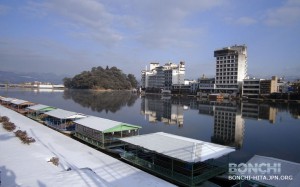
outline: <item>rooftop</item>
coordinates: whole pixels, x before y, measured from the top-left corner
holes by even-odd
[[[6,98],[4,97],[0,99],[3,101],[8,102],[9,102],[13,100],[17,100],[15,98],[11,98],[7,97]]]
[[[26,107],[31,110],[35,110],[35,111],[44,109],[49,107],[51,107],[46,105],[40,104],[36,104],[38,105],[34,105],[29,107]]]
[[[209,159],[214,158],[218,158],[231,152],[235,151],[235,149],[230,147],[202,141],[183,137],[162,132],[157,132],[159,133],[155,133],[137,136],[122,138],[121,140],[130,144],[138,146],[173,158],[187,162],[202,162]]]
[[[61,109],[56,109],[45,113],[46,115],[54,117],[60,119],[71,119],[82,118],[86,117],[86,115],[74,112]]]
[[[132,130],[136,129],[141,128],[141,127],[124,123],[107,119],[102,118],[93,116],[89,116],[86,118],[80,119],[76,121],[76,123],[102,132],[113,132],[127,130]]]
[[[17,99],[13,100],[12,100],[9,102],[16,105],[20,105],[26,103],[31,103],[31,102],[23,100]]]

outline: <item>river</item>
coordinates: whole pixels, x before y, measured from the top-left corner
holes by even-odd
[[[48,90],[39,90],[8,88],[10,89],[0,88],[0,95],[6,97],[13,97],[80,113],[96,116],[127,123],[142,126],[140,134],[156,132],[165,132],[196,139],[234,147],[237,148],[235,152],[230,154],[229,159],[235,162],[245,162],[250,159],[253,155],[260,155],[278,158],[300,163],[300,104],[282,103],[258,103],[229,101],[217,102],[202,100],[198,100],[195,98],[179,98],[156,96],[148,96],[142,97],[130,92],[112,91],[114,92],[102,92],[79,90],[68,90],[55,92]]]

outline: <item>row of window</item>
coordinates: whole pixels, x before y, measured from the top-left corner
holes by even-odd
[[[226,79],[231,80],[237,80],[237,76],[217,76],[216,79],[216,81],[221,80],[228,80]]]
[[[219,75],[221,76],[224,75],[237,75],[237,72],[225,72],[223,73],[216,73],[217,78]]]
[[[222,68],[224,69],[220,68],[217,68],[216,70],[217,72],[222,71],[227,71],[225,70],[230,71],[237,71],[237,68]]]
[[[238,85],[217,85],[217,89],[220,88],[226,88],[237,89],[238,87]],[[226,83],[224,81],[222,82],[222,80],[220,83]]]
[[[237,67],[237,64],[226,64],[218,65],[217,63],[216,67],[218,68],[221,67],[219,68],[226,67]]]
[[[222,56],[224,57],[220,56],[222,57],[217,57],[217,60],[230,59],[234,59],[238,57],[237,55],[235,56],[236,55],[232,55],[230,56]]]

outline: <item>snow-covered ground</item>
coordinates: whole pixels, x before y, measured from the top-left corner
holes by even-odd
[[[28,186],[32,187],[37,186],[42,187],[51,186],[69,186],[71,187],[78,186],[82,187],[87,186],[135,186],[139,187],[144,186],[150,187],[155,186],[175,186],[167,182],[102,153],[70,138],[51,129],[13,111],[0,106],[0,116],[5,116],[9,117],[11,122],[15,123],[17,129],[26,130],[28,135],[35,138],[36,142],[29,145],[23,143],[15,136],[13,132],[8,132],[0,125],[0,187],[19,186]],[[48,161],[53,157],[59,157],[59,165],[57,166]]]

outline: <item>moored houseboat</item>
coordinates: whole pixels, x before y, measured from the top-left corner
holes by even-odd
[[[27,117],[28,117],[37,121],[41,123],[42,123],[44,118],[46,117],[45,113],[56,109],[57,108],[41,104],[37,104],[29,107],[27,107],[28,112],[27,113]]]
[[[155,133],[142,135],[124,138],[119,139],[128,145],[124,145],[125,152],[121,154],[122,159],[128,162],[175,183],[181,186],[196,186],[206,181],[227,171],[227,163],[223,162],[220,162],[219,158],[236,150],[230,147],[202,141],[183,137],[161,132]]]
[[[4,97],[2,97],[1,99],[0,97],[1,103],[3,106],[8,106],[10,103],[10,101],[15,100],[16,100],[16,98]]]
[[[87,116],[89,117],[78,120],[74,122],[76,126],[75,131],[73,135],[78,138],[101,149],[108,149],[116,147],[123,145],[119,138],[129,137],[138,135],[139,133],[140,126],[133,125],[116,121],[111,120],[93,116]]]
[[[70,134],[74,132],[75,128],[75,123],[73,122],[79,119],[87,117],[87,116],[83,114],[65,110],[61,109],[56,109],[43,113],[47,116],[44,119],[44,123],[48,126],[57,130],[61,132],[66,134]]]
[[[15,99],[10,101],[9,102],[8,108],[9,106],[9,108],[22,114],[26,114],[27,112],[26,108],[30,106],[36,105],[34,103],[27,101],[19,99]]]

